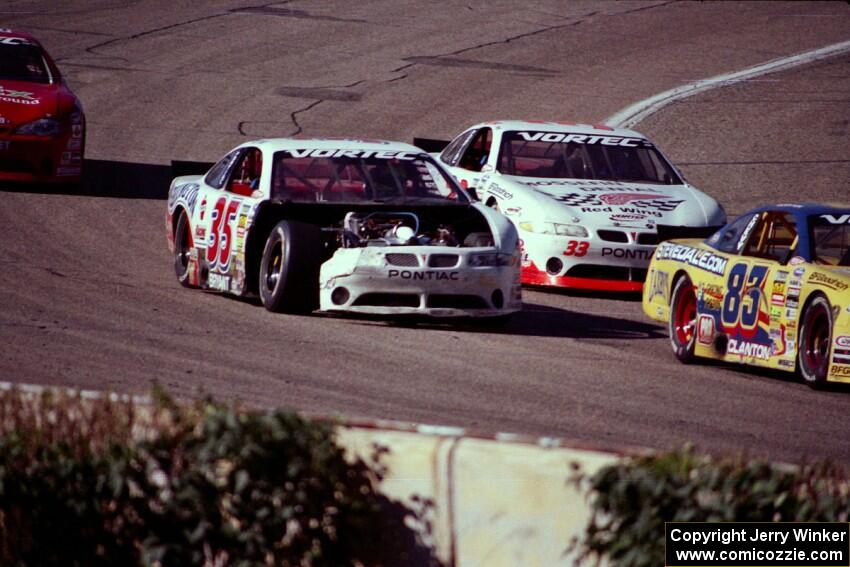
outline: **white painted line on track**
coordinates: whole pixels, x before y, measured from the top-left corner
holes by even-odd
[[[661,93],[638,102],[623,109],[606,119],[605,123],[613,127],[630,128],[672,102],[686,98],[711,89],[725,86],[770,73],[777,72],[825,58],[842,54],[850,51],[850,40],[814,50],[774,60],[746,69],[692,82]]]

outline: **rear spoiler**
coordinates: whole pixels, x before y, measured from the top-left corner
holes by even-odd
[[[434,153],[441,152],[445,147],[449,145],[450,141],[425,138],[414,137],[412,144],[429,153]]]
[[[181,161],[171,160],[171,174],[172,178],[188,175],[201,175],[206,173],[214,164],[209,162]]]
[[[657,225],[658,241],[661,242],[668,240],[680,238],[699,238],[703,239],[707,238],[719,230],[723,225],[714,226],[698,227],[663,225]]]

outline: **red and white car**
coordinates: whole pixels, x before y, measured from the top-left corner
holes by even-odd
[[[51,182],[59,181],[78,182],[81,176],[85,142],[85,118],[80,102],[64,81],[57,66],[37,40],[27,33],[0,27],[0,181]]]
[[[641,291],[656,243],[668,237],[707,236],[726,222],[726,215],[719,203],[689,184],[667,158],[644,136],[634,131],[605,126],[548,122],[494,121],[469,127],[446,146],[438,158],[465,188],[475,189],[480,200],[508,216],[518,228],[523,247],[522,283],[526,284],[612,291]]]
[[[205,174],[175,177],[169,190],[166,229],[178,281],[183,285],[243,296],[259,296],[267,310],[278,312],[307,313],[315,310],[385,316],[421,316],[445,318],[494,318],[500,322],[521,308],[520,259],[517,232],[508,219],[482,204],[474,202],[430,156],[414,146],[397,142],[332,139],[318,140],[270,139],[247,142],[229,152]]]

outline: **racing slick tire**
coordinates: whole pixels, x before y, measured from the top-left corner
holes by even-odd
[[[799,373],[805,383],[814,388],[820,387],[825,384],[828,372],[832,339],[833,319],[831,307],[827,298],[818,294],[811,300],[801,318],[798,352],[798,365]]]
[[[181,211],[176,226],[174,236],[174,266],[177,279],[181,286],[186,287],[191,287],[189,280],[189,261],[191,246],[191,240],[190,227],[188,217],[185,211]]]
[[[678,360],[684,364],[688,364],[694,361],[695,355],[697,308],[697,301],[692,282],[688,276],[684,275],[676,281],[671,296],[669,319],[669,334],[674,354]]]
[[[267,310],[274,312],[307,314],[318,308],[319,302],[319,272],[321,261],[321,241],[319,228],[313,225],[289,220],[284,220],[277,223],[268,236],[263,253],[259,273],[259,291],[262,302]]]

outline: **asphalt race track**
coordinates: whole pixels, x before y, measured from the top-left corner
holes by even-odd
[[[254,303],[181,288],[175,280],[164,234],[165,197],[171,159],[211,161],[245,139],[272,136],[366,136],[410,141],[414,135],[442,139],[479,120],[502,118],[553,119],[598,122],[637,101],[682,84],[850,39],[850,7],[847,3],[529,2],[324,1],[267,3],[233,0],[196,2],[79,0],[73,2],[10,0],[0,6],[0,25],[30,30],[46,44],[86,107],[88,181],[77,190],[6,186],[0,194],[0,380],[144,393],[154,378],[180,397],[209,393],[220,399],[362,418],[381,418],[570,438],[601,446],[675,447],[689,440],[709,450],[731,450],[790,461],[822,456],[850,462],[850,388],[816,392],[783,374],[723,365],[681,366],[672,356],[665,329],[644,319],[637,299],[526,290],[526,310],[503,331],[445,326],[404,326],[366,320],[273,315]],[[731,215],[769,201],[850,200],[850,56],[843,55],[675,102],[635,127],[653,137],[695,184],[719,198]]]

